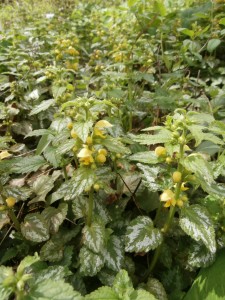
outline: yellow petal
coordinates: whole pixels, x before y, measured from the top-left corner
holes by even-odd
[[[94,133],[97,137],[98,136],[102,138],[105,138],[106,137],[100,129],[94,128]]]
[[[183,182],[181,186],[181,191],[185,191],[189,189],[188,187],[185,187],[185,182]]]
[[[86,148],[82,148],[78,154],[77,156],[80,158],[83,158],[90,157],[92,153],[92,151]]]
[[[164,191],[160,196],[160,200],[164,202],[170,200],[174,198],[174,194],[171,190],[167,189],[168,190],[164,190]]]
[[[94,127],[97,128],[108,128],[114,126],[111,124],[106,120],[101,120],[97,122]]]
[[[11,156],[10,152],[9,154],[7,150],[4,151],[3,150],[0,154],[0,158],[1,160],[10,156]]]
[[[169,201],[167,201],[164,205],[164,207],[170,207],[171,206],[171,202]]]

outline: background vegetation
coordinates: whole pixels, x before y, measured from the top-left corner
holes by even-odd
[[[225,127],[225,6],[224,1],[146,1],[142,0],[114,1],[43,1],[4,1],[0,7],[0,199],[0,299],[59,299],[162,300],[225,299],[223,267],[225,256],[225,153],[224,149]]]

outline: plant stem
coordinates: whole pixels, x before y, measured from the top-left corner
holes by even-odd
[[[13,210],[11,209],[9,209],[8,212],[9,216],[13,223],[17,231],[20,231],[20,224]]]
[[[92,220],[93,207],[94,203],[93,193],[93,189],[91,189],[91,191],[89,193],[88,208],[87,222],[87,226],[91,226]]]
[[[65,182],[66,181],[68,180],[67,169],[66,171],[66,166],[63,166],[63,170],[65,178]]]
[[[162,231],[164,234],[165,235],[169,230],[171,226],[176,210],[176,206],[174,205],[175,206],[170,206],[170,209],[167,220],[162,229]],[[159,256],[160,255],[163,243],[161,243],[155,252],[149,268],[148,274],[151,273],[155,266],[158,260]],[[175,195],[173,199],[178,200],[180,195],[182,182],[180,182],[176,184],[175,192],[174,195]],[[180,153],[180,159],[182,159],[184,154],[184,145],[181,144],[180,146],[180,150],[179,155]],[[180,172],[182,172],[183,167],[182,166],[179,161],[178,164],[177,170]]]

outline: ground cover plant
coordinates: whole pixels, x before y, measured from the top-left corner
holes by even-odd
[[[21,1],[5,1],[0,7],[0,227],[0,299],[32,300],[36,299],[113,300],[160,300],[225,299],[223,268],[225,259],[225,82],[224,78],[225,70],[225,5],[223,1],[146,1],[142,0],[114,1],[47,1]]]

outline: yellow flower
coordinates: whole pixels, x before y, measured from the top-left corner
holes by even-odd
[[[171,205],[174,206],[176,205],[176,200],[174,198],[175,195],[174,194],[171,190],[167,189],[168,190],[164,190],[164,191],[160,196],[160,200],[163,202],[165,202],[164,207],[170,207]]]
[[[181,191],[185,191],[189,189],[188,187],[185,187],[185,182],[183,182],[181,186]]]
[[[106,120],[101,120],[97,122],[94,127],[97,128],[108,128],[114,126],[111,124]]]
[[[10,152],[9,154],[7,150],[4,151],[3,150],[0,154],[0,160],[1,160],[10,156],[11,156]]]
[[[94,162],[94,160],[92,156],[92,151],[87,148],[88,147],[85,147],[81,149],[77,156],[81,159],[78,160],[85,165],[88,165]]]
[[[104,135],[104,130],[105,128],[109,128],[113,126],[114,125],[110,124],[107,120],[100,120],[95,124],[94,129],[94,133],[97,137],[98,136],[102,138],[103,138],[107,137]]]
[[[91,156],[92,155],[92,151],[87,148],[82,148],[78,154],[77,157],[82,158],[86,158]]]

